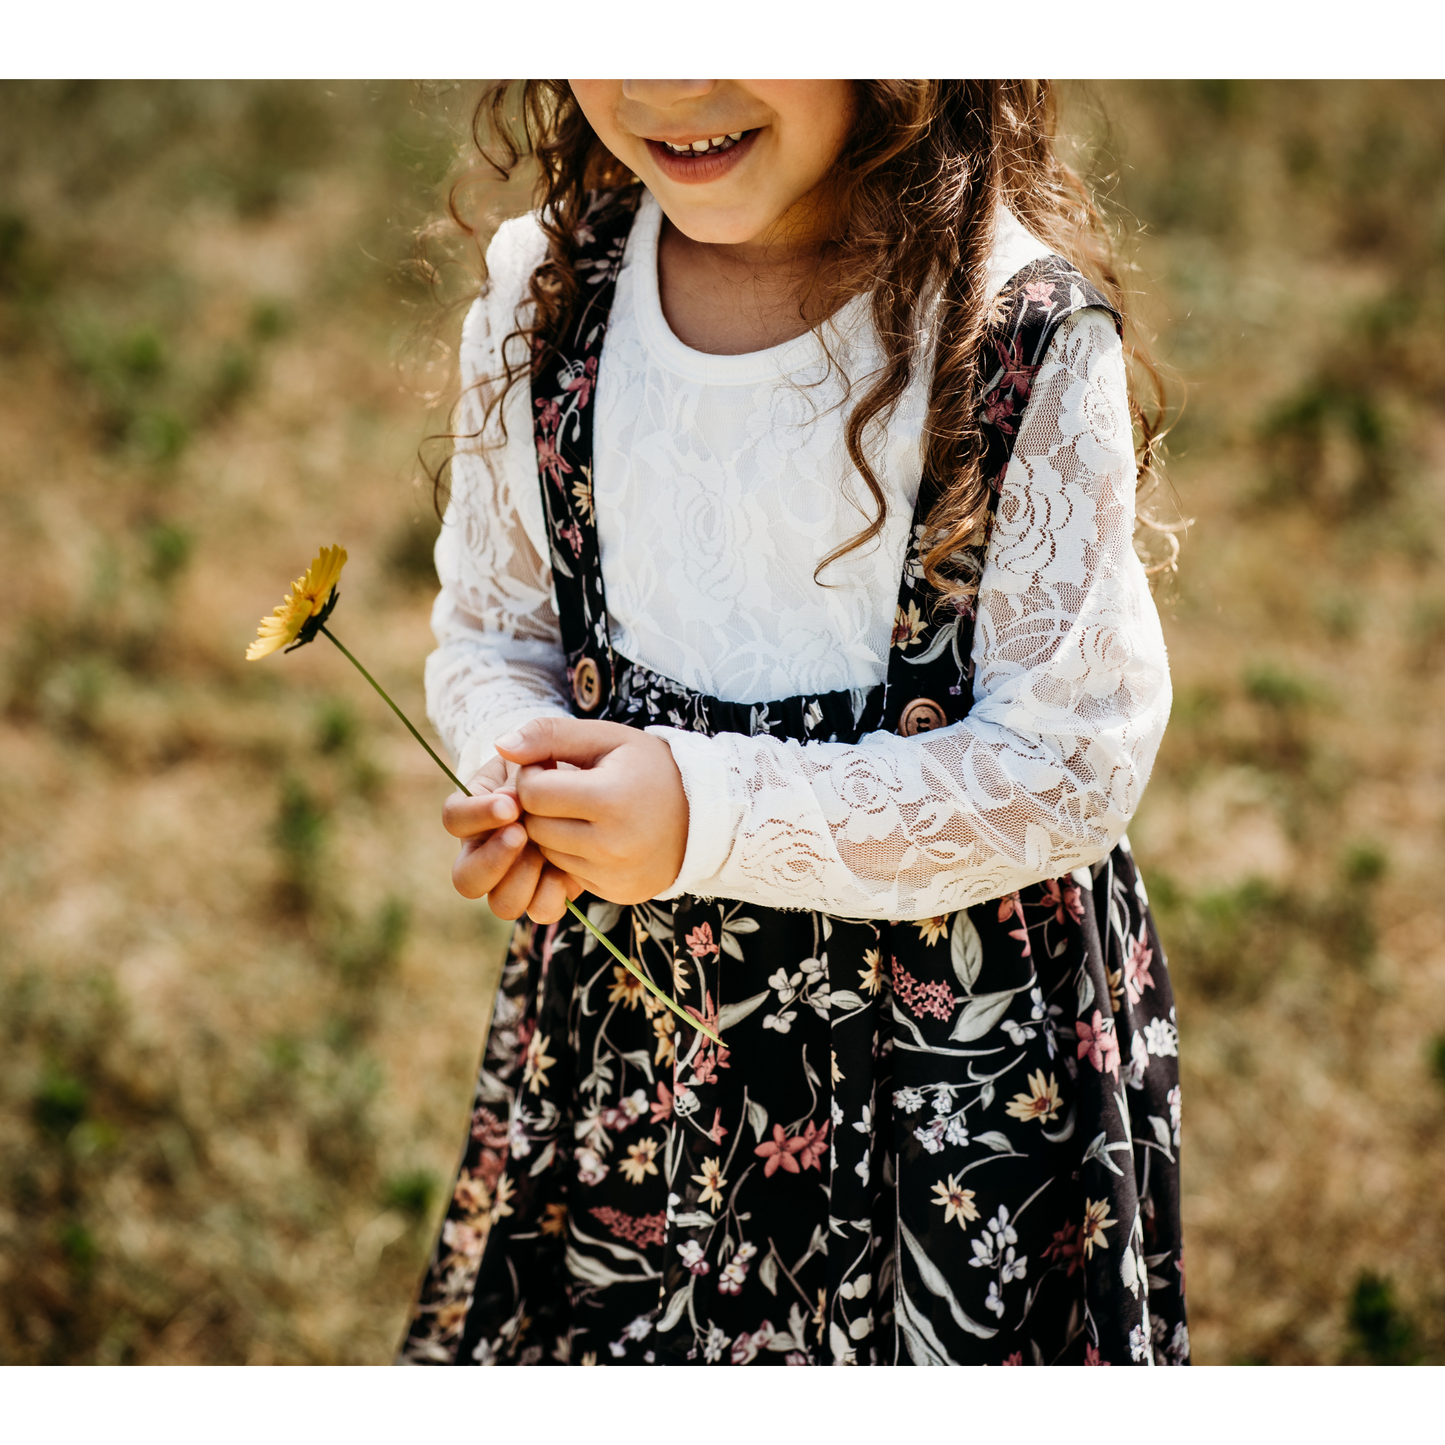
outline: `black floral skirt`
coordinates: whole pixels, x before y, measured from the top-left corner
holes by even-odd
[[[723,1049],[676,1020],[575,921],[517,928],[501,985],[462,1166],[400,1358],[404,1363],[993,1364],[1184,1364],[1189,1359],[1179,1221],[1177,1029],[1167,970],[1127,842],[1096,866],[951,915],[914,922],[860,922],[693,898],[628,907],[588,899],[588,916],[657,983],[722,1035]]]

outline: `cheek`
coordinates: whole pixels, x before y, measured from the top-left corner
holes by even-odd
[[[617,108],[623,99],[622,80],[569,80],[568,84],[584,116],[601,141],[617,158],[626,162],[631,158],[626,154],[630,138],[615,120]]]

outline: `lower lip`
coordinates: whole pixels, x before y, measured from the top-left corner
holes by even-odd
[[[729,173],[741,160],[754,143],[759,131],[755,129],[744,133],[743,138],[725,151],[686,156],[677,154],[661,142],[649,139],[646,143],[651,155],[666,178],[682,184],[699,184],[714,181]]]

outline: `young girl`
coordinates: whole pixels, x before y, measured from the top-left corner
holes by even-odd
[[[1084,188],[1053,154],[1051,92],[1036,81],[533,81],[483,102],[502,140],[504,175],[529,156],[540,168],[539,210],[501,226],[487,253],[489,284],[464,327],[465,424],[437,558],[442,585],[427,681],[431,715],[476,796],[448,799],[445,826],[463,841],[455,885],[518,923],[503,976],[462,1168],[402,1356],[413,1363],[1186,1363],[1188,1356],[1179,1225],[1177,1035],[1165,962],[1123,832],[1146,784],[1171,703],[1163,638],[1133,541],[1136,479],[1148,471],[1152,428],[1127,393],[1121,300]],[[564,894],[725,1045],[678,1022],[565,911]]]

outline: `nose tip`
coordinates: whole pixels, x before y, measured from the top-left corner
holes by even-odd
[[[687,100],[697,99],[707,95],[716,84],[716,80],[676,79],[623,80],[624,97],[657,107],[666,107]]]

